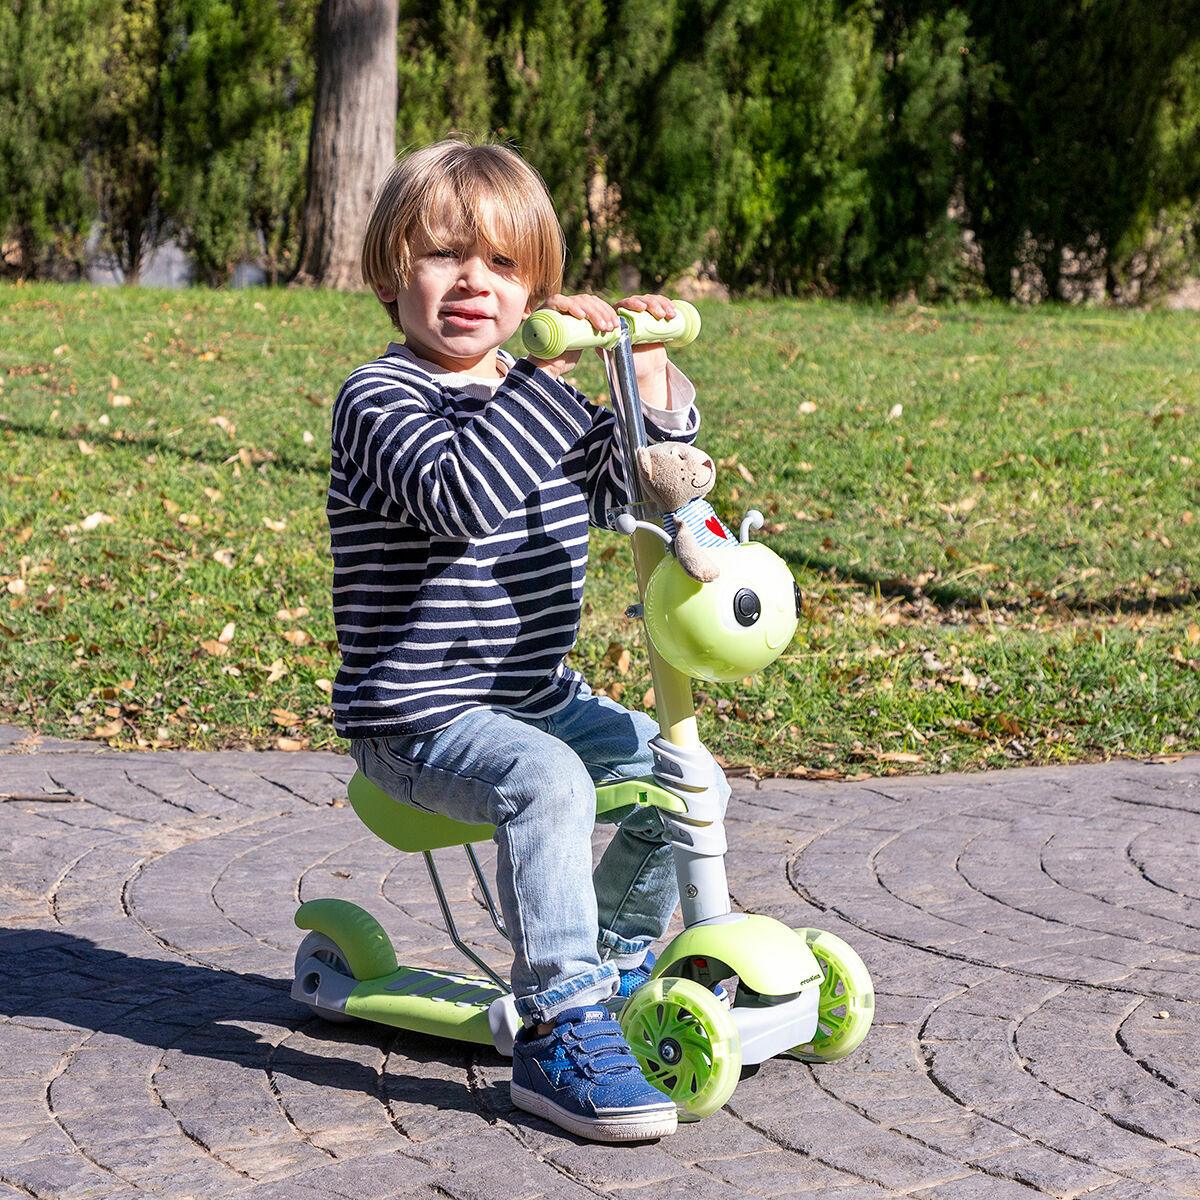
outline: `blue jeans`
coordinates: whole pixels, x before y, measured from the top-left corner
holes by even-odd
[[[650,739],[658,733],[657,723],[645,713],[633,712],[583,686],[566,707],[549,717],[524,719],[496,709],[474,710],[449,726],[428,734],[354,739],[350,751],[363,774],[395,799],[466,822],[486,822],[496,825],[497,891],[514,954],[511,979],[518,1012],[527,1023],[549,1021],[562,1009],[605,1000],[615,991],[619,970],[641,963],[651,942],[664,935],[679,898],[668,836],[657,808],[637,809],[625,816],[592,875],[590,835],[595,823],[595,783],[651,774]],[[716,775],[723,810],[730,791],[720,769]]]

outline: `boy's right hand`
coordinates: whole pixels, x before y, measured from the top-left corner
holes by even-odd
[[[618,327],[619,319],[615,309],[600,297],[588,293],[571,296],[556,294],[547,299],[543,307],[581,319],[588,320],[598,332],[610,332]],[[577,365],[581,351],[570,351],[548,361],[530,356],[529,360],[557,378],[570,372]]]

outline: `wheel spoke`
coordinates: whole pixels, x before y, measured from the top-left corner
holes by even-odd
[[[649,1072],[643,1071],[646,1080],[653,1086],[658,1086],[661,1082],[673,1077],[677,1077],[679,1073],[679,1068],[677,1064],[670,1066],[663,1066],[658,1070]],[[673,1089],[666,1089],[669,1093]]]
[[[685,1052],[690,1051],[708,1058],[712,1058],[712,1040],[700,1030],[693,1031],[677,1031],[674,1036],[676,1040]]]
[[[699,1080],[707,1079],[712,1071],[713,1063],[710,1057],[706,1055],[699,1055],[694,1052],[684,1054],[681,1060],[681,1066],[685,1068],[687,1073],[691,1078]]]

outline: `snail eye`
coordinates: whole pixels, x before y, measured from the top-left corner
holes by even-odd
[[[733,601],[734,616],[739,624],[746,627],[754,625],[761,615],[761,603],[756,593],[748,588],[742,588],[736,594]]]

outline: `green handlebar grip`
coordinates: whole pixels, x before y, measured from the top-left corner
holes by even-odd
[[[619,339],[619,330],[603,333],[596,331],[589,321],[542,308],[530,316],[522,326],[522,343],[527,354],[542,360],[554,359],[566,352],[594,347],[611,348]],[[656,319],[648,313],[617,309],[630,326],[632,343],[664,342],[679,347],[689,345],[700,333],[701,318],[694,306],[685,301],[675,301],[676,316],[669,320]]]

